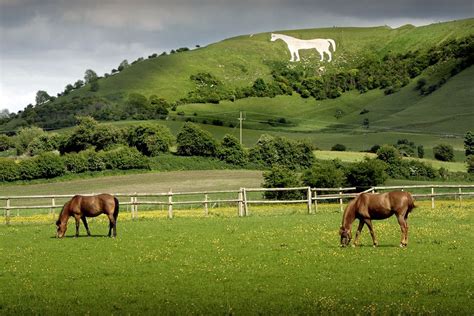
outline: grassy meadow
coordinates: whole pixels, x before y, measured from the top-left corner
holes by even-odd
[[[106,238],[107,222],[103,219],[90,222],[93,237],[85,237],[82,226],[80,238],[73,238],[72,220],[65,239],[54,239],[55,226],[51,223],[0,225],[0,310],[2,315],[43,314],[97,315],[102,314],[244,314],[446,314],[469,315],[474,307],[472,297],[474,283],[471,262],[474,254],[472,246],[473,202],[463,201],[462,207],[452,201],[438,204],[433,212],[428,203],[420,202],[410,217],[409,247],[405,249],[398,248],[400,233],[395,218],[373,223],[381,246],[373,249],[368,231],[363,231],[361,248],[340,248],[337,233],[341,218],[337,205],[320,206],[316,215],[306,215],[304,205],[262,207],[252,206],[250,217],[238,218],[234,208],[213,209],[208,217],[185,212],[171,220],[166,219],[164,212],[141,212],[141,218],[133,221],[127,216],[119,216],[117,239]]]

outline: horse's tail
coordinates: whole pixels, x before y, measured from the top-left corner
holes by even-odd
[[[119,202],[117,198],[115,196],[114,199],[115,205],[114,210],[114,214],[113,212],[114,219],[117,219],[119,211]]]
[[[335,41],[331,39],[327,39],[327,41],[329,41],[333,48],[334,53],[336,50],[336,46]]]
[[[408,212],[411,212],[415,207],[416,209],[416,205],[414,204],[414,200],[413,196],[409,193],[408,194]]]

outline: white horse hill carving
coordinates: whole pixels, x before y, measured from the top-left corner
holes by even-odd
[[[281,34],[275,34],[271,33],[271,42],[275,41],[279,39],[283,40],[287,45],[291,55],[290,62],[300,61],[299,50],[304,49],[310,49],[314,48],[319,53],[321,57],[320,61],[324,61],[324,52],[329,56],[328,62],[332,61],[332,55],[330,49],[329,49],[331,44],[334,52],[336,49],[336,45],[334,39],[319,39],[303,40],[299,39],[289,36]]]

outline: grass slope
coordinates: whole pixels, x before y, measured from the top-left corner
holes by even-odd
[[[2,315],[67,313],[73,315],[96,314],[200,314],[212,315],[233,314],[446,314],[469,315],[473,309],[472,293],[474,281],[470,262],[473,256],[472,240],[473,208],[472,202],[459,209],[450,202],[431,212],[429,204],[421,204],[410,217],[410,241],[407,249],[399,249],[399,227],[394,218],[373,224],[381,246],[373,249],[367,230],[362,233],[362,247],[340,249],[337,233],[341,217],[337,205],[321,207],[315,216],[303,215],[304,207],[276,206],[262,208],[248,218],[213,216],[206,218],[144,219],[133,222],[119,217],[117,239],[102,238],[108,228],[105,221],[91,222],[92,238],[70,238],[73,233],[72,223],[65,240],[54,239],[54,224],[0,226],[0,251],[5,255],[0,257],[0,310]],[[270,216],[282,211],[286,216]]]
[[[233,87],[248,85],[258,77],[269,78],[269,69],[265,62],[290,59],[284,42],[269,42],[270,33],[259,33],[261,34],[239,36],[232,38],[194,50],[146,60],[138,63],[113,76],[100,80],[100,86],[99,95],[108,96],[112,99],[126,96],[131,92],[137,92],[148,96],[155,94],[170,101],[178,100],[183,97],[193,88],[188,76],[201,72],[209,72],[215,75],[227,85]],[[333,63],[325,65],[329,68],[343,67],[357,63],[367,55],[375,55],[382,56],[389,52],[397,53],[424,48],[438,44],[450,38],[460,38],[474,33],[474,18],[456,21],[434,24],[422,27],[407,26],[395,29],[387,27],[366,27],[362,28],[344,27],[299,30],[277,31],[300,39],[321,38],[332,38],[336,41],[337,45]],[[319,63],[319,55],[314,52],[307,51],[302,53],[302,57],[312,63]],[[89,94],[88,87],[72,92],[69,96]]]

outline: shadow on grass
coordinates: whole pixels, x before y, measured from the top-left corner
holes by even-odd
[[[78,237],[71,235],[73,236],[65,236],[62,238],[57,238],[56,236],[52,236],[49,238],[54,239],[67,239],[84,238],[108,238],[113,239],[113,237],[110,237],[107,235],[91,234],[90,236],[86,235],[79,235]]]

